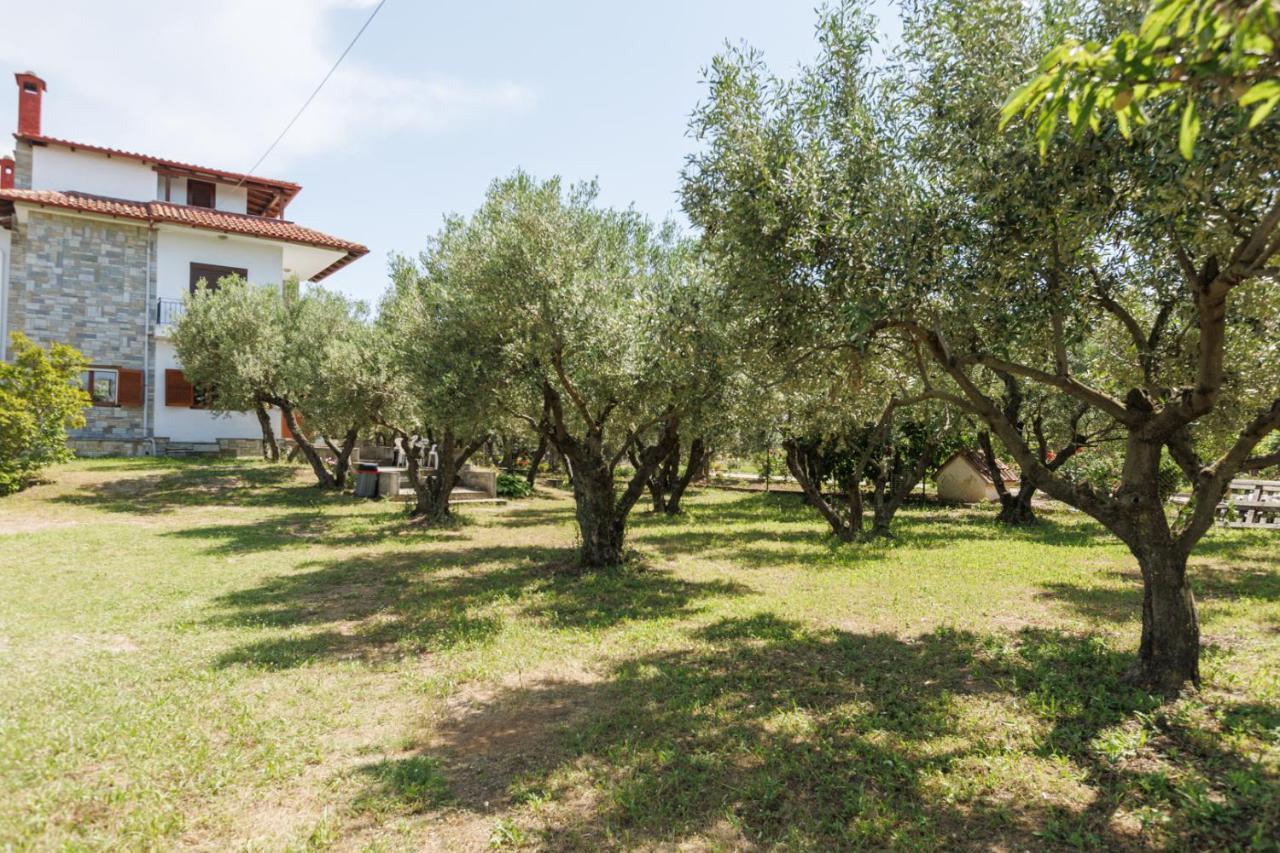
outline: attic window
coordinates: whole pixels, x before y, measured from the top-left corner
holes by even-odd
[[[215,207],[216,191],[215,184],[205,181],[187,180],[187,205],[211,209]]]

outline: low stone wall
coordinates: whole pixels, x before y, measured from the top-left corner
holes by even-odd
[[[230,438],[220,438],[216,440],[219,447],[220,455],[227,457],[260,457],[262,453],[262,444],[261,439]],[[287,454],[287,449],[282,446],[281,450],[282,454]]]
[[[497,494],[496,480],[497,471],[471,469],[463,469],[459,476],[459,483],[464,487],[484,493],[488,498],[496,498]]]
[[[67,445],[78,457],[91,458],[116,456],[129,457],[150,455],[152,451],[151,440],[122,438],[68,438]],[[155,447],[157,455],[163,455],[167,441],[163,439],[155,439]]]

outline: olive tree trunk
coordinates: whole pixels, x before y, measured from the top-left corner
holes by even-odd
[[[545,434],[540,436],[538,445],[530,459],[530,463],[526,475],[526,479],[530,487],[534,486],[539,468],[547,450],[548,441]]]
[[[805,449],[795,439],[788,439],[783,442],[787,467],[801,487],[808,503],[816,509],[827,522],[835,536],[842,542],[852,542],[861,537],[863,530],[863,499],[861,489],[861,468],[843,484],[846,502],[844,512],[821,491],[821,479],[815,476],[815,464],[808,458]]]
[[[280,452],[265,401],[260,399],[255,401],[255,410],[262,434],[261,444],[264,461],[278,462],[280,458]]]
[[[296,448],[311,466],[316,477],[318,486],[324,488],[335,488],[335,482],[314,444],[304,435],[292,405],[281,398],[272,401],[280,407],[285,421],[294,440]]]
[[[409,514],[429,525],[445,523],[451,518],[451,494],[458,481],[458,474],[470,457],[484,445],[489,437],[482,435],[465,442],[459,442],[452,431],[446,429],[437,450],[437,464],[435,468],[426,468],[424,455],[427,449],[423,444],[414,445],[406,433],[400,432],[401,446],[405,453],[407,466],[406,475],[415,494],[415,502]]]
[[[350,469],[350,460],[355,448],[359,434],[357,429],[351,428],[344,435],[341,445],[335,446],[327,436],[323,437],[323,441],[335,458],[333,473],[334,484],[337,489],[344,489]]]
[[[665,504],[664,511],[669,515],[675,515],[681,512],[681,501],[688,487],[697,475],[703,470],[710,455],[710,450],[706,448],[705,443],[702,438],[696,438],[691,442],[688,460],[683,474],[675,478]]]
[[[924,478],[935,455],[935,447],[931,442],[927,442],[916,459],[908,459],[899,451],[894,453],[891,460],[882,460],[874,480],[873,503],[873,522],[869,536],[873,538],[892,538],[891,524],[896,514],[912,491]]]
[[[1200,632],[1195,599],[1187,577],[1187,557],[1175,546],[1141,545],[1130,549],[1138,560],[1143,582],[1142,628],[1138,660],[1129,674],[1130,680],[1161,693],[1174,693],[1186,682],[1200,684],[1199,660]]]

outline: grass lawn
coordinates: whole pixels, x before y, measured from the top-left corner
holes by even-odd
[[[317,492],[300,469],[256,463],[94,460],[53,469],[50,483],[0,501],[0,849],[200,846],[220,849],[737,848],[1277,848],[1280,837],[1280,536],[1214,530],[1193,560],[1206,648],[1204,693],[1164,707],[1118,681],[1136,647],[1140,590],[1134,561],[1095,525],[1063,511],[1028,533],[997,529],[990,510],[905,509],[896,544],[832,547],[817,517],[792,496],[702,492],[676,521],[635,513],[630,569],[578,579],[561,573],[576,543],[571,500],[546,491],[506,507],[466,509],[457,528],[431,532],[406,523],[399,507]]]

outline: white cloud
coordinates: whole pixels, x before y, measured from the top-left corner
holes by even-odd
[[[123,0],[47,0],[41,3],[9,4],[0,34],[0,63],[13,70],[33,69],[49,82],[44,109],[44,131],[49,134],[237,170],[246,169],[261,155],[331,66],[372,7],[374,0],[219,0],[212,2]],[[356,47],[259,172],[285,176],[291,160],[342,149],[387,132],[441,132],[465,123],[531,107],[533,93],[516,82],[479,83],[440,75],[405,76],[373,68]],[[394,2],[380,13],[365,38],[378,26],[394,26]]]

